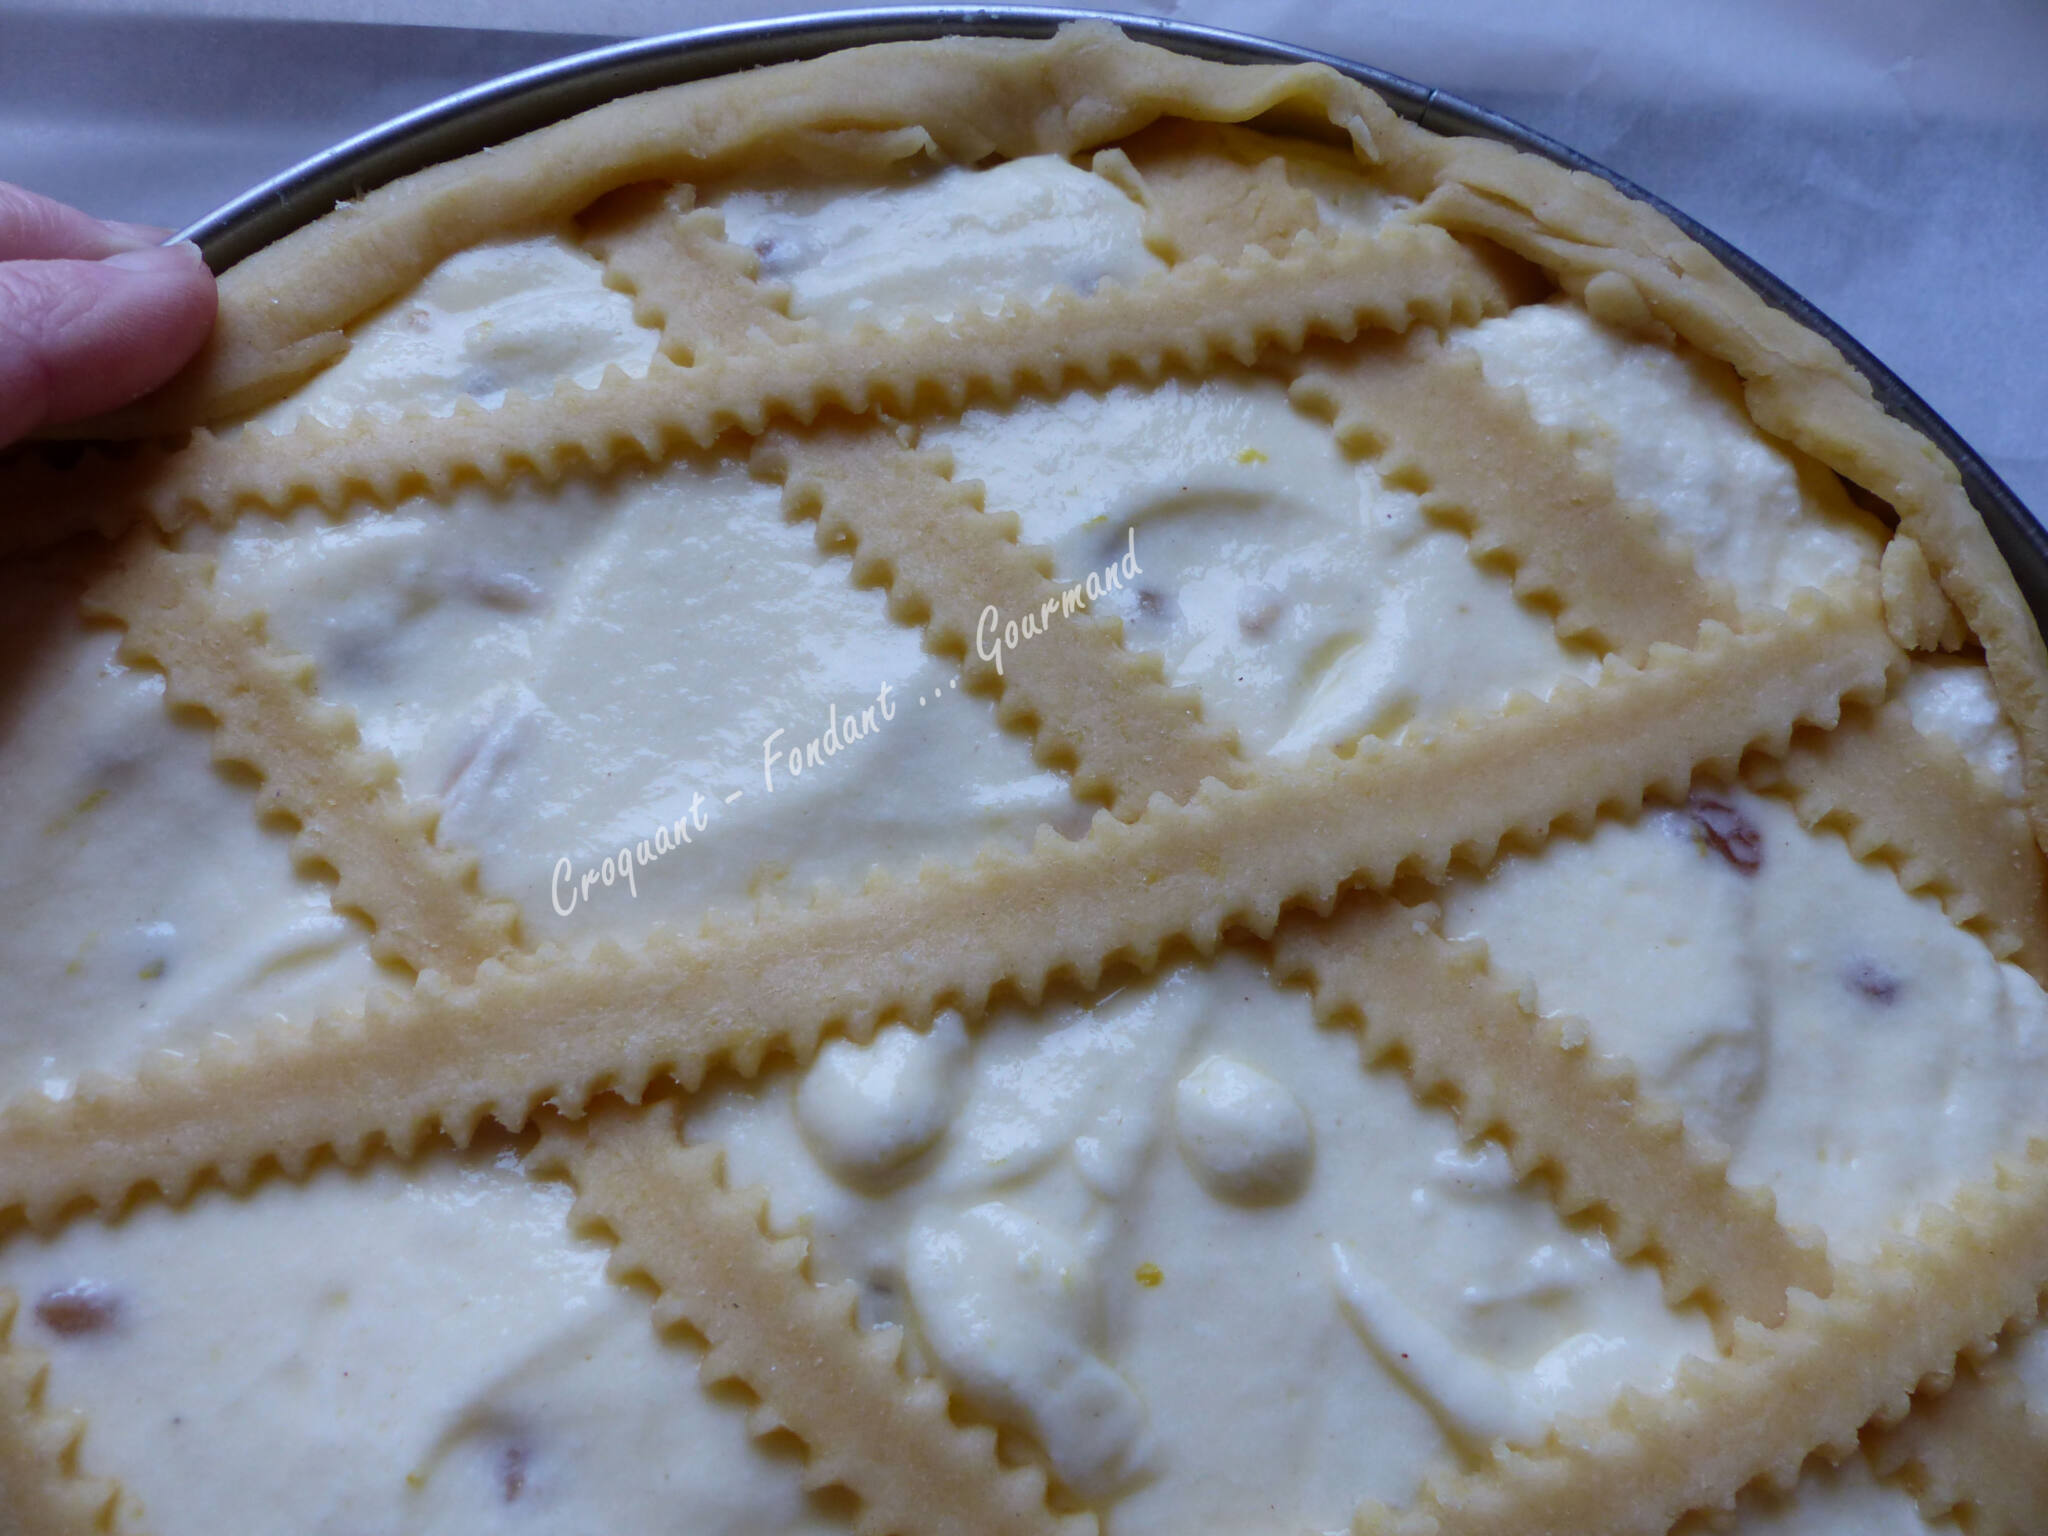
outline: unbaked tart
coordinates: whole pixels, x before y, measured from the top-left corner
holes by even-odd
[[[1656,214],[1601,182],[1493,143],[1435,137],[1327,69],[1209,64],[1078,25],[1049,40],[895,44],[638,95],[374,191],[234,267],[210,349],[170,390],[66,443],[0,460],[5,600],[0,1059],[0,1473],[10,1530],[1042,1534],[2012,1531],[2048,1529],[2048,1150],[2047,659],[2027,609],[1949,462],[1875,404],[1865,379]]]

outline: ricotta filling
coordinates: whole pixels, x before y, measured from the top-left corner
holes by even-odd
[[[658,335],[635,322],[631,297],[603,285],[601,263],[566,237],[553,235],[493,242],[458,253],[441,263],[411,292],[349,328],[349,352],[292,394],[251,418],[256,430],[287,432],[306,415],[338,428],[359,412],[388,416],[424,405],[435,414],[447,414],[465,397],[493,409],[512,391],[543,397],[565,379],[590,388],[614,365],[633,377],[645,374],[657,349]]]
[[[1703,576],[1729,584],[1745,606],[1782,608],[1798,589],[1828,585],[1878,560],[1883,532],[1852,504],[1833,473],[1759,433],[1744,411],[1738,379],[1728,366],[1692,353],[1641,341],[1593,321],[1585,311],[1562,300],[1515,309],[1461,333],[1460,343],[1477,353],[1489,384],[1520,391],[1536,421],[1569,436],[1575,457],[1590,471],[1608,476],[1622,495],[1654,509],[1668,538],[1688,551]]]
[[[984,170],[904,167],[899,176],[864,189],[831,180],[710,190],[701,201],[724,216],[727,238],[757,253],[762,281],[788,287],[791,313],[841,331],[863,322],[889,325],[912,313],[944,320],[973,307],[993,313],[1006,305],[1036,304],[1061,287],[1085,295],[1106,279],[1130,283],[1165,267],[1142,243],[1143,210],[1112,183],[1050,155],[1005,162]]]
[[[1633,1062],[1648,1087],[1684,1108],[1688,1122],[1732,1148],[1731,1178],[1772,1190],[1782,1219],[1819,1228],[1839,1258],[1867,1258],[1888,1233],[1909,1228],[1922,1203],[1946,1199],[2048,1121],[2048,999],[2027,974],[1994,960],[1977,938],[1954,927],[1933,900],[1905,895],[1889,868],[1857,860],[1837,836],[1807,834],[1784,802],[1739,791],[1700,791],[1686,810],[1651,809],[1630,823],[1602,822],[1589,837],[1555,836],[1538,856],[1509,855],[1483,876],[1454,882],[1442,898],[1447,933],[1486,941],[1497,970],[1526,984],[1539,1011],[1582,1018],[1599,1050]]]
[[[1661,1382],[1707,1330],[1511,1175],[1499,1149],[1473,1144],[1238,955],[1095,998],[827,1046],[812,1067],[703,1095],[688,1129],[729,1144],[733,1182],[766,1184],[776,1225],[809,1231],[821,1273],[858,1280],[868,1321],[906,1323],[917,1351],[980,1411],[1029,1435],[1071,1491],[1110,1503],[1115,1533],[1288,1520],[1340,1525],[1360,1498],[1406,1499],[1421,1467]],[[351,704],[415,795],[443,800],[442,838],[481,853],[486,887],[520,899],[530,934],[630,931],[795,877],[840,880],[1075,817],[1063,785],[995,722],[736,467],[682,460],[653,473],[207,533],[228,599],[268,611],[278,641],[317,659],[322,696]],[[55,1364],[50,1396],[92,1412],[86,1464],[119,1474],[166,1532],[295,1524],[485,1529],[514,1503],[558,1523],[809,1528],[793,1467],[745,1435],[740,1409],[698,1388],[688,1351],[648,1341],[643,1299],[601,1280],[602,1254],[566,1234],[564,1195],[483,1159],[446,1156],[69,1226],[0,1253]],[[1447,894],[1447,927],[1487,937],[1497,959],[1738,1147],[1738,1169],[1852,1249],[1898,1219],[1890,1191],[1944,1192],[2025,1119],[2043,1051],[2039,992],[1877,871],[1740,796],[1764,863],[1745,873],[1681,812],[1658,812],[1547,848]],[[1256,752],[1292,752],[1589,674],[1592,665],[1262,378],[1228,375],[979,412],[925,430],[1075,578],[1129,545],[1146,574],[1120,597],[1129,644],[1159,651]],[[1752,604],[1872,561],[1876,538],[1834,485],[1753,431],[1710,368],[1540,305],[1463,332],[1462,341]],[[837,326],[1139,276],[1158,267],[1124,194],[1063,160],[910,177],[841,197],[801,188],[708,197],[803,313]],[[461,255],[357,332],[351,354],[262,424],[519,388],[644,366],[654,343],[582,254],[552,236]],[[195,956],[277,945],[324,904],[223,783],[216,820],[182,815],[169,752],[150,751],[149,798],[166,864],[230,870],[244,905],[204,891]],[[91,796],[91,775],[53,754],[124,689],[157,708],[150,681],[109,667],[104,638],[43,670],[56,725],[8,740],[67,806]],[[1917,669],[1908,702],[1995,775],[2017,756],[1975,665]],[[694,817],[715,802],[689,846],[561,909],[555,877]],[[770,732],[805,746],[890,689],[900,725],[775,783]],[[81,891],[178,888],[172,872],[138,881],[115,836],[77,866]],[[1802,1532],[1863,1487],[1798,1495]],[[53,955],[62,924],[40,911],[27,931]],[[335,934],[332,966],[368,963]]]
[[[406,979],[373,960],[364,923],[334,911],[325,885],[294,873],[289,830],[257,825],[246,785],[213,759],[211,729],[167,710],[162,675],[118,662],[119,633],[78,618],[82,563],[59,554],[8,562],[0,571],[0,693],[8,725],[0,735],[0,782],[7,784],[7,814],[0,825],[0,974],[8,979],[0,1009],[0,1074],[13,1086],[66,1097],[82,1073],[134,1071],[152,1050],[189,1053],[212,1039],[248,1033],[358,1000],[369,988]]]
[[[1102,606],[1123,621],[1126,645],[1163,656],[1172,681],[1198,689],[1210,715],[1235,728],[1248,751],[1284,754],[1379,735],[1460,707],[1489,710],[1514,690],[1546,694],[1564,677],[1594,678],[1598,658],[1561,647],[1547,618],[1520,603],[1504,579],[1475,566],[1460,535],[1429,523],[1411,495],[1386,488],[1371,465],[1350,461],[1327,426],[1294,409],[1279,379],[1227,373],[1200,380],[1027,400],[926,427],[922,442],[953,453],[957,478],[983,481],[989,508],[1018,515],[1025,541],[1051,546],[1059,579],[1073,582],[1131,547],[1142,572]]]
[[[21,1339],[53,1357],[57,1400],[90,1408],[84,1462],[120,1477],[131,1522],[161,1533],[686,1530],[732,1536],[784,1530],[817,1536],[844,1528],[802,1492],[795,1456],[749,1435],[743,1406],[699,1383],[696,1347],[655,1334],[644,1295],[606,1278],[609,1244],[569,1236],[567,1186],[527,1180],[511,1153],[482,1150],[345,1172],[330,1165],[301,1182],[270,1179],[244,1198],[209,1189],[178,1209],[146,1201],[115,1223],[74,1221],[52,1242],[19,1235],[5,1252],[5,1280],[22,1296]]]
[[[1560,1411],[1595,1412],[1625,1383],[1654,1391],[1684,1354],[1712,1351],[1705,1320],[1666,1308],[1654,1270],[1616,1263],[1599,1232],[1563,1223],[1540,1190],[1518,1184],[1498,1146],[1466,1144],[1448,1112],[1419,1106],[1399,1073],[1364,1069],[1354,1033],[1318,1027],[1304,993],[1278,990],[1250,956],[1230,953],[1082,1003],[1000,1011],[972,1029],[946,1016],[927,1034],[887,1025],[869,1045],[833,1044],[806,1073],[786,1071],[693,1100],[685,1134],[726,1146],[731,1183],[767,1186],[772,1226],[806,1231],[819,1274],[858,1283],[869,1321],[907,1321],[923,1353],[982,1414],[1029,1432],[1072,1493],[1111,1504],[1109,1527],[1120,1534],[1249,1527],[1281,1498],[1294,1524],[1339,1528],[1361,1497],[1408,1498],[1423,1467],[1446,1455],[1478,1454],[1499,1435],[1533,1443]]]
[[[1925,735],[1942,737],[1954,744],[1983,776],[2000,788],[2014,805],[2024,802],[2024,775],[2018,740],[1992,688],[1987,668],[1977,659],[1958,656],[1918,655],[1898,692],[1916,728]]]
[[[367,743],[393,753],[408,796],[441,802],[440,840],[479,851],[483,887],[519,901],[528,933],[578,942],[603,932],[641,933],[656,920],[692,924],[703,911],[824,881],[856,887],[872,867],[967,855],[986,841],[1023,845],[1042,822],[1078,832],[1088,815],[1059,775],[1035,766],[1027,740],[999,728],[987,701],[961,692],[955,666],[923,650],[920,633],[889,618],[883,593],[853,587],[845,560],[818,551],[811,525],[785,521],[779,492],[732,463],[683,459],[656,470],[496,495],[477,490],[334,521],[315,511],[284,524],[245,518],[219,543],[217,585],[231,603],[269,611],[274,638],[317,662],[320,693],[354,708]]]

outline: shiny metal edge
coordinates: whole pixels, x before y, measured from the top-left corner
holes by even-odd
[[[1772,305],[1828,339],[1867,378],[1886,412],[1922,433],[1951,458],[2044,631],[2048,633],[2048,534],[2009,487],[1939,414],[1839,325],[1760,264],[1701,224],[1613,171],[1534,130],[1459,97],[1336,55],[1215,28],[1102,10],[1003,6],[856,9],[697,29],[597,48],[501,77],[410,111],[307,159],[202,218],[178,236],[196,241],[217,273],[352,198],[430,165],[489,147],[619,96],[868,44],[953,36],[1048,37],[1063,23],[1088,19],[1114,24],[1134,38],[1195,57],[1234,63],[1320,63],[1374,88],[1402,115],[1436,132],[1496,139],[1599,177],[1664,214]]]

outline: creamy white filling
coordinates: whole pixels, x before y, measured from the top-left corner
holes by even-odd
[[[1120,1534],[1245,1527],[1278,1509],[1288,1525],[1339,1526],[1362,1496],[1405,1499],[1427,1462],[1457,1446],[1477,1451],[1498,1434],[1533,1440],[1560,1410],[1593,1411],[1624,1382],[1654,1388],[1684,1352],[1712,1350],[1703,1321],[1665,1308],[1654,1271],[1615,1263],[1598,1234],[1562,1225],[1541,1191],[1516,1184],[1498,1147],[1464,1145],[1447,1113],[1419,1107],[1399,1074],[1363,1070],[1354,1035],[1316,1026],[1304,994],[1278,990],[1246,957],[1229,955],[1114,992],[1092,1005],[1002,1011],[971,1031],[948,1018],[927,1037],[890,1025],[867,1047],[839,1044],[811,1069],[728,1086],[692,1104],[687,1133],[727,1146],[731,1182],[767,1186],[773,1223],[807,1230],[819,1273],[860,1283],[870,1321],[906,1321],[924,1352],[979,1410],[1031,1432],[1070,1488],[1112,1503],[1109,1529]],[[890,1147],[885,1181],[818,1126],[817,1100],[842,1095],[857,1082],[870,1126],[857,1145]]]
[[[755,249],[762,279],[788,285],[793,315],[817,318],[838,329],[862,321],[886,323],[911,312],[945,319],[972,306],[994,311],[1006,303],[1037,303],[1058,287],[1086,294],[1107,278],[1128,282],[1164,267],[1142,244],[1143,211],[1113,184],[1054,156],[1037,156],[976,171],[955,167],[916,173],[906,168],[901,179],[857,190],[833,183],[711,192],[704,201],[723,215],[729,240]]]
[[[1349,461],[1327,426],[1293,409],[1279,380],[1226,373],[1206,379],[1026,401],[927,427],[923,441],[953,452],[957,478],[983,481],[988,507],[1018,515],[1026,541],[1051,545],[1061,579],[1073,582],[1130,547],[1141,573],[1100,606],[1122,620],[1127,646],[1162,654],[1173,680],[1199,689],[1209,713],[1234,727],[1253,751],[1287,752],[1379,734],[1459,708],[1488,709],[1519,688],[1545,695],[1563,676],[1593,677],[1596,662],[1561,648],[1547,619],[1518,601],[1504,580],[1475,567],[1460,536],[1427,522],[1412,496],[1385,488],[1374,468]]]
[[[735,1181],[767,1183],[777,1224],[809,1227],[822,1273],[861,1281],[868,1320],[909,1322],[917,1349],[981,1411],[1032,1433],[1072,1489],[1110,1501],[1113,1533],[1343,1522],[1361,1496],[1405,1500],[1428,1461],[1658,1383],[1707,1330],[1510,1175],[1499,1149],[1474,1147],[1240,956],[1097,999],[828,1047],[815,1065],[693,1104],[691,1133],[730,1141]],[[1072,815],[1065,792],[929,657],[737,468],[682,461],[650,475],[236,529],[218,544],[223,588],[320,664],[322,695],[351,703],[378,743],[540,931],[633,930],[792,874],[842,879]],[[563,1198],[480,1161],[449,1158],[135,1214],[0,1249],[0,1274],[59,1324],[24,1324],[57,1358],[51,1398],[92,1410],[87,1464],[122,1476],[166,1533],[298,1523],[481,1531],[523,1513],[557,1528],[789,1529],[807,1520],[793,1468],[745,1441],[737,1413],[695,1386],[692,1355],[647,1337],[644,1300],[600,1281],[601,1254],[562,1234]],[[1851,1251],[2005,1144],[2039,1096],[2041,998],[1876,871],[1737,798],[1764,862],[1746,877],[1667,813],[1555,846],[1449,895],[1450,926],[1483,932],[1544,1007],[1568,1007],[1738,1148],[1738,1168]],[[1229,377],[1017,406],[926,430],[1076,578],[1128,546],[1145,573],[1108,605],[1258,751],[1341,740],[1588,672],[1535,614],[1263,380]],[[1486,363],[1753,605],[1870,563],[1875,540],[1839,490],[1756,435],[1714,371],[1545,305],[1466,332]],[[734,192],[708,198],[804,313],[836,326],[1129,279],[1155,269],[1134,204],[1100,178],[1050,159],[858,190]],[[356,333],[353,352],[265,421],[523,388],[646,362],[654,343],[583,255],[546,239],[461,256]],[[226,821],[183,815],[165,750],[149,751],[164,859],[247,873]],[[1985,717],[1978,672],[1951,669],[1913,708],[1995,769],[2003,721]],[[757,777],[771,732],[787,750],[877,700],[889,683],[898,716],[768,789]],[[244,907],[209,889],[222,954],[290,926],[293,899],[255,885]],[[180,888],[107,853],[81,869],[81,890]],[[559,858],[579,875],[610,853],[616,878],[555,919]],[[628,894],[616,853],[681,821],[698,835],[634,869]],[[1850,1475],[1800,1507],[1861,1510],[1897,1511]],[[1324,217],[1369,222],[1383,210],[1317,185]],[[81,804],[93,787],[74,769],[53,773],[54,803]]]
[[[316,659],[321,694],[355,708],[366,740],[395,754],[408,795],[442,801],[441,839],[479,850],[485,887],[518,899],[530,929],[569,938],[678,920],[794,882],[858,883],[872,865],[908,866],[924,855],[961,859],[986,840],[1020,843],[1047,820],[1078,831],[1086,816],[1059,776],[1034,766],[1027,741],[997,727],[988,702],[959,691],[957,668],[923,650],[919,632],[888,617],[883,594],[853,587],[846,560],[817,550],[811,525],[785,521],[779,491],[731,463],[677,461],[660,469],[495,496],[475,490],[336,522],[313,512],[284,525],[246,518],[220,544],[218,584],[232,602],[267,610],[278,641]]]
[[[1307,1183],[1313,1160],[1313,1133],[1301,1104],[1285,1086],[1258,1069],[1226,1054],[1210,1055],[1179,1080],[1174,1100],[1174,1118],[1181,1152],[1189,1169],[1210,1193],[1219,1198],[1249,1204],[1270,1203],[1293,1197]]]
[[[1370,233],[1391,216],[1413,206],[1413,199],[1378,188],[1358,175],[1359,165],[1352,153],[1338,147],[1272,138],[1268,141],[1285,160],[1289,184],[1311,193],[1319,219],[1324,228],[1356,233]]]
[[[528,1182],[509,1157],[447,1154],[404,1169],[382,1162],[357,1175],[329,1167],[300,1184],[271,1180],[244,1199],[209,1190],[179,1210],[147,1202],[115,1224],[75,1221],[52,1241],[18,1236],[0,1254],[0,1280],[23,1296],[22,1337],[52,1360],[51,1400],[91,1406],[85,1464],[118,1472],[141,1524],[161,1533],[286,1530],[309,1533],[541,1530],[687,1530],[729,1536],[839,1529],[802,1495],[793,1459],[748,1437],[744,1403],[703,1389],[694,1346],[657,1339],[643,1295],[605,1278],[608,1244],[569,1237],[567,1186]]]
[[[359,997],[372,985],[391,980],[369,955],[365,925],[334,912],[326,885],[293,871],[288,829],[258,826],[251,789],[212,762],[211,728],[167,713],[161,674],[126,668],[115,659],[118,631],[84,624],[77,615],[78,576],[67,557],[10,561],[0,573],[0,693],[7,723],[0,733],[0,782],[7,784],[7,814],[0,827],[0,973],[8,979],[0,1012],[0,1081],[62,1095],[82,1072],[132,1070],[152,1048],[190,1050],[218,1033],[239,1034]]]
[[[1781,606],[1801,587],[1824,587],[1872,567],[1881,549],[1883,531],[1850,502],[1834,475],[1765,436],[1748,419],[1733,371],[1688,350],[1675,350],[1601,326],[1576,306],[1555,303],[1523,307],[1458,334],[1460,343],[1477,351],[1490,383],[1522,392],[1535,419],[1570,436],[1575,454],[1590,471],[1610,476],[1621,493],[1656,511],[1666,536],[1689,553],[1703,575],[1729,584],[1746,607]],[[1920,731],[1950,737],[1978,767],[2017,800],[2022,792],[2019,746],[1979,659],[1917,654],[1901,692]]]
[[[923,1033],[898,1025],[885,1026],[864,1046],[842,1038],[827,1042],[797,1088],[793,1113],[811,1151],[834,1176],[852,1185],[874,1185],[893,1180],[911,1160],[931,1147],[944,1133],[958,1110],[968,1041],[959,1013],[946,1009]]]
[[[1922,1202],[1945,1199],[2048,1120],[2048,999],[2025,973],[1994,961],[1979,940],[1955,928],[1933,900],[1906,896],[1889,869],[1857,860],[1837,837],[1808,835],[1780,800],[1719,791],[1683,811],[1650,810],[1632,823],[1603,822],[1589,838],[1555,837],[1538,856],[1508,856],[1483,877],[1454,882],[1443,899],[1447,932],[1484,939],[1505,978],[1526,980],[1540,1010],[1582,1017],[1599,1049],[1632,1061],[1650,1087],[1683,1105],[1690,1122],[1733,1147],[1732,1178],[1772,1189],[1785,1219],[1821,1228],[1838,1257],[1867,1256],[1886,1233],[1909,1225]]]
[[[549,235],[484,244],[446,259],[409,294],[347,328],[351,349],[292,395],[252,418],[257,429],[284,432],[307,413],[334,427],[364,409],[387,413],[424,406],[443,415],[465,396],[489,408],[500,404],[509,390],[545,396],[563,379],[594,386],[609,365],[635,376],[646,373],[659,337],[635,323],[631,298],[604,285],[600,263],[564,237]]]
[[[2024,799],[2023,767],[2018,740],[1992,688],[1989,673],[1979,659],[1931,654],[1917,656],[1899,692],[1918,731],[1950,739],[1977,769],[2018,804]]]
[[[1781,607],[1800,588],[1826,586],[1876,562],[1883,532],[1851,502],[1833,474],[1765,437],[1748,418],[1733,370],[1700,356],[1633,338],[1599,324],[1574,305],[1559,303],[1525,306],[1459,334],[1459,342],[1478,353],[1489,382],[1522,391],[1536,420],[1570,434],[1574,451],[1591,471],[1610,476],[1619,492],[1655,508],[1669,537],[1690,551],[1702,574],[1730,584],[1744,605]]]

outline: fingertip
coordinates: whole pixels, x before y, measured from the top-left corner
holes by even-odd
[[[217,305],[216,286],[200,252],[189,241],[117,253],[99,261],[31,261],[0,264],[0,444],[44,426],[72,421],[126,405],[167,381],[201,348],[213,324]]]
[[[160,307],[159,323],[167,329],[163,339],[167,348],[174,346],[168,333],[189,331],[196,326],[200,333],[190,341],[186,355],[198,346],[218,307],[216,281],[199,247],[189,240],[169,244],[152,245],[111,255],[94,264],[124,275],[119,282],[129,290],[117,300],[135,307]]]
[[[55,200],[8,183],[0,182],[0,260],[96,260],[124,251],[161,244],[170,232],[147,225],[99,219]]]
[[[101,265],[128,271],[151,273],[173,273],[196,266],[204,269],[204,258],[197,245],[188,240],[169,244],[149,244],[107,256]]]
[[[117,220],[99,220],[102,227],[108,231],[110,240],[124,243],[128,249],[162,245],[168,242],[173,231],[165,227]],[[191,242],[177,242],[182,245],[191,245]]]
[[[140,357],[151,360],[146,380],[115,405],[122,405],[162,383],[179,370],[202,347],[217,317],[218,294],[215,278],[198,246],[188,240],[116,254],[97,264],[127,273],[126,294],[116,293],[115,302],[130,311]],[[95,405],[93,411],[112,407]]]

